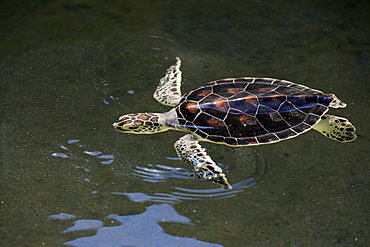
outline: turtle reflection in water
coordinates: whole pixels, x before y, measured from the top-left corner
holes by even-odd
[[[124,133],[145,134],[153,134],[173,129],[189,133],[177,140],[174,146],[179,157],[193,166],[194,172],[189,176],[214,182],[226,188],[232,188],[222,170],[211,158],[198,142],[205,141],[237,147],[272,143],[292,138],[311,129],[317,130],[327,137],[340,142],[347,142],[352,141],[356,138],[355,127],[345,118],[325,114],[330,107],[337,108],[343,108],[347,106],[333,94],[327,94],[289,81],[267,78],[232,78],[213,81],[181,96],[181,61],[178,57],[176,61],[168,70],[166,74],[161,80],[153,96],[156,100],[165,105],[175,107],[164,113],[134,113],[121,116],[113,125],[116,130]]]

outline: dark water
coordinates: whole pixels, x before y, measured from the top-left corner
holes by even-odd
[[[129,1],[8,1],[0,1],[1,141],[1,246],[60,246],[64,244],[75,246],[367,246],[369,242],[369,176],[369,123],[370,11],[369,1]],[[331,110],[332,114],[348,117],[357,128],[358,137],[355,142],[343,144],[332,141],[313,131],[281,143],[239,149],[207,143],[202,144],[208,152],[227,172],[228,178],[236,189],[225,192],[213,184],[190,179],[187,175],[191,167],[177,158],[172,144],[184,134],[174,131],[155,135],[126,135],[116,132],[111,125],[122,114],[132,112],[162,112],[170,109],[157,103],[152,96],[159,80],[177,55],[183,59],[183,93],[211,80],[229,77],[255,76],[285,79],[335,94],[348,105],[346,109]]]

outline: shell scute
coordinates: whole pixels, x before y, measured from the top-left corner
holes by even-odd
[[[179,106],[179,110],[185,119],[189,121],[193,121],[198,114],[200,113],[200,109],[197,103],[191,102],[184,102]]]
[[[322,105],[318,105],[314,106],[311,110],[310,108],[310,113],[318,115],[322,115],[321,113],[327,109],[327,107]]]
[[[317,122],[320,118],[320,116],[312,114],[308,114],[303,122],[311,126]]]
[[[285,122],[289,124],[289,126],[294,126],[304,121],[305,120],[307,115],[301,111],[297,110],[293,111],[279,113],[279,114],[285,121]]]
[[[225,126],[224,122],[221,120],[214,118],[209,118],[211,119],[207,120],[208,126],[215,128],[224,128]]]
[[[202,112],[203,111],[209,115],[210,115],[218,119],[224,120],[228,113],[226,112],[228,111],[224,111],[217,108],[202,108]]]
[[[306,96],[288,96],[287,100],[292,104],[298,109],[305,108],[311,108],[318,104],[318,97],[315,95],[308,95]]]
[[[214,94],[213,94],[200,101],[199,106],[202,111],[220,119],[224,119],[229,109],[229,105],[228,100],[224,98]]]
[[[259,104],[257,98],[252,96],[248,96],[242,98],[230,100],[229,103],[230,107],[234,109],[238,110],[244,113],[245,114],[250,114],[254,115],[257,111],[257,108]]]
[[[216,94],[221,95],[224,97],[230,97],[240,92],[243,92],[246,86],[245,84],[241,83],[231,83],[231,84],[225,87],[215,87],[213,88],[213,92]]]
[[[281,131],[290,127],[290,126],[288,123],[280,114],[276,113],[272,113],[268,114],[260,114],[255,117],[257,118],[259,123],[269,132],[273,133],[279,131]]]
[[[210,84],[214,84],[218,85],[227,84],[233,83],[235,80],[232,78],[226,78],[228,79],[223,79],[214,81],[209,83]]]
[[[225,137],[225,141],[224,142],[229,145],[236,146],[238,145],[237,138],[231,137]]]
[[[224,121],[220,120],[202,112],[194,121],[194,125],[201,130],[209,135],[229,136],[229,134],[227,128]]]
[[[214,142],[225,142],[225,138],[226,137],[217,135],[213,135],[209,137],[209,141],[210,140]]]
[[[258,97],[258,100],[261,105],[270,109],[275,110],[273,111],[278,111],[282,104],[287,101],[287,96],[283,95],[273,95],[271,96],[264,96]]]
[[[258,107],[257,114],[262,115],[260,114],[265,114],[276,113],[277,111],[265,105],[260,104]]]
[[[292,131],[293,130],[298,133],[301,133],[305,131],[310,129],[312,126],[303,122],[300,124],[296,125],[292,127]]]
[[[233,114],[229,114],[225,120],[225,123],[228,128],[230,135],[234,137],[252,137],[267,133],[267,131],[263,128],[258,120],[255,116],[249,115],[250,118],[246,118],[241,121],[240,120],[241,115]]]
[[[291,129],[285,129],[285,130],[278,132],[275,133],[278,138],[281,139],[286,139],[291,138],[297,135],[297,132],[296,132]]]
[[[267,78],[255,78],[253,81],[253,83],[258,84],[256,85],[267,84],[272,84],[276,81],[275,79]]]
[[[209,105],[212,105],[214,109],[215,109],[226,112],[229,108],[228,100],[223,98],[217,98]]]
[[[234,82],[237,83],[242,83],[248,85],[246,84],[253,83],[255,79],[256,78],[238,78],[234,79]]]
[[[194,129],[192,131],[198,135],[203,138],[207,138],[209,135],[203,131],[198,128],[197,129],[194,125]]]
[[[277,87],[277,86],[269,84],[258,84],[252,83],[254,84],[249,84],[245,90],[248,92],[257,96],[263,93],[270,92],[270,91],[274,91]]]
[[[326,106],[330,106],[329,105],[333,100],[335,96],[333,94],[330,94],[326,95],[322,95],[318,96],[318,103]]]
[[[256,138],[257,137],[246,137],[244,138],[237,138],[238,146],[254,145],[258,144],[258,142]]]
[[[262,143],[275,142],[280,140],[276,135],[272,133],[267,133],[269,134],[263,135],[256,137],[258,142],[258,143]]]
[[[206,97],[207,96],[211,94],[212,94],[212,87],[206,86],[205,86],[195,90],[191,91],[187,96],[187,99],[190,99],[194,101],[199,101]]]
[[[288,87],[290,87],[295,86],[307,88],[308,87],[306,87],[302,85],[296,84],[288,81],[282,80],[274,80],[272,84],[278,86],[285,87],[283,88]],[[270,80],[272,80],[271,78]]]
[[[251,97],[255,97],[256,96],[246,91],[242,91],[238,93],[237,93],[233,95],[232,95],[227,99],[231,100],[229,101],[243,98]]]
[[[287,101],[283,102],[280,106],[278,110],[280,113],[289,112],[293,111],[297,109],[291,102]]]

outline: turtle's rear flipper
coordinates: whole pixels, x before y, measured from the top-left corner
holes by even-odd
[[[355,140],[357,136],[356,137],[355,130],[356,130],[354,126],[345,118],[344,118],[326,114],[321,117],[321,119],[317,124],[313,126],[313,128],[327,137],[335,140],[339,142],[349,142]]]

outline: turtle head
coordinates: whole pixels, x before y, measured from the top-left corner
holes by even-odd
[[[169,128],[163,121],[162,118],[162,114],[156,113],[133,113],[121,116],[118,121],[113,124],[113,127],[118,131],[126,133],[143,134],[152,134],[165,131]]]

